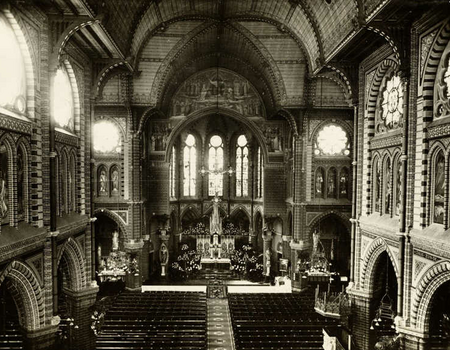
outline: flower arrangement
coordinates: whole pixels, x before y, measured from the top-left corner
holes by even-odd
[[[130,256],[128,264],[125,267],[125,271],[131,274],[134,274],[139,273],[139,265],[137,260],[136,257],[132,257]]]
[[[205,235],[210,234],[209,229],[207,229],[205,225],[201,222],[200,222],[195,225],[196,226],[191,226],[180,233],[183,235]]]
[[[230,222],[228,222],[225,226],[223,230],[223,234],[226,235],[242,235],[247,233],[241,230],[232,223]]]
[[[230,260],[231,264],[230,269],[240,275],[244,275],[250,279],[256,281],[262,279],[263,268],[262,259],[262,255],[258,256],[250,245],[244,245],[241,249],[237,250],[233,250],[230,254]]]
[[[177,257],[177,261],[176,261],[171,264],[171,269],[172,273],[175,278],[180,278],[185,279],[194,274],[200,270],[200,265],[201,255],[194,250],[189,250],[188,244],[183,244],[181,248],[181,254]]]

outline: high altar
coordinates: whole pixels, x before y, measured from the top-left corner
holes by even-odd
[[[219,213],[219,204],[220,200],[216,195],[213,199],[213,210],[210,219],[210,227],[209,234],[196,236],[196,243],[197,251],[200,252],[202,257],[201,262],[204,263],[214,262],[223,263],[229,263],[230,261],[229,257],[231,252],[235,249],[235,237],[230,235],[222,235],[222,219]]]

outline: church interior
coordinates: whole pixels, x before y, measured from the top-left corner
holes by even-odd
[[[133,349],[274,350],[278,349],[331,350],[450,350],[450,59],[450,1],[441,0],[1,0],[0,5],[0,349]]]

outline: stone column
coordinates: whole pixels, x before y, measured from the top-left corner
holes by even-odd
[[[40,350],[53,349],[55,345],[56,335],[59,325],[60,320],[59,316],[53,316],[50,322],[50,324],[42,328],[35,330],[30,330],[25,332],[23,340],[24,342],[24,348],[30,350]]]
[[[267,277],[271,276],[270,275],[271,267],[271,257],[272,253],[271,249],[272,235],[272,231],[268,229],[265,229],[263,233],[263,240],[264,244],[263,253],[263,275]]]
[[[169,260],[169,256],[168,241],[170,237],[167,233],[167,231],[165,230],[161,230],[160,238],[161,242],[160,246],[159,255],[161,266],[161,276],[164,277],[167,275],[168,264]]]
[[[139,240],[131,239],[124,242],[124,247],[125,251],[129,253],[131,257],[137,259],[137,271],[133,273],[127,273],[126,275],[125,286],[127,290],[136,290],[141,288],[142,284],[142,263],[141,261],[142,251],[144,244],[143,240],[139,239]]]
[[[91,317],[93,313],[91,307],[95,302],[99,288],[96,282],[92,280],[92,284],[88,287],[79,291],[74,291],[67,289],[63,289],[66,296],[68,312],[74,320],[74,326],[69,330],[70,342],[70,348],[73,349],[88,350],[95,349],[95,336],[91,328],[92,322]]]
[[[360,350],[373,349],[376,340],[374,331],[370,330],[372,318],[371,305],[372,307],[371,296],[365,291],[349,289],[347,291],[352,301],[352,314],[350,322],[353,330],[353,337],[356,349]]]

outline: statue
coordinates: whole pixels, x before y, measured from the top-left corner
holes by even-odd
[[[222,220],[219,213],[219,203],[220,199],[219,198],[218,199],[217,192],[213,200],[213,210],[212,215],[210,219],[210,233],[213,234],[215,233],[220,234],[222,233]]]
[[[320,238],[320,233],[316,230],[315,230],[312,235],[313,241],[313,254],[317,253],[318,249],[319,242]]]
[[[119,177],[118,170],[116,169],[114,169],[112,173],[112,192],[118,192],[119,184]]]
[[[117,251],[119,247],[119,235],[117,231],[113,231],[112,236],[112,249],[113,251]]]
[[[163,243],[161,244],[160,253],[160,261],[162,265],[163,265],[167,264],[168,260],[168,251],[166,246],[165,243]]]
[[[107,178],[106,177],[106,172],[103,168],[100,173],[100,177],[99,181],[100,183],[100,192],[104,193],[107,192],[106,185]]]

